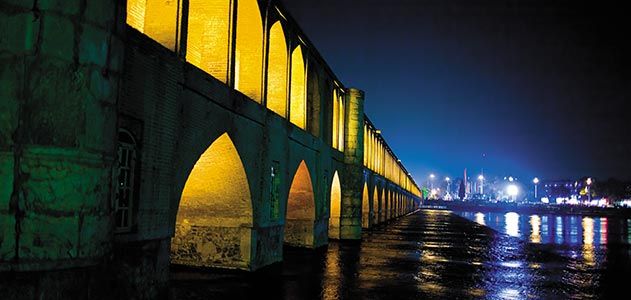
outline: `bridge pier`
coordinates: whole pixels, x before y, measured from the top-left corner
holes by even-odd
[[[345,131],[345,142],[344,155],[345,171],[344,173],[346,188],[342,189],[342,211],[340,223],[340,239],[345,239],[352,240],[361,239],[362,225],[362,195],[364,182],[363,149],[364,101],[364,92],[353,88],[347,90],[346,95],[346,101],[347,121]]]

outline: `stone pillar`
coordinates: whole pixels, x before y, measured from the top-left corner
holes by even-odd
[[[345,185],[342,189],[342,200],[340,228],[340,239],[361,239],[362,222],[361,220],[362,214],[362,195],[364,179],[363,172],[363,157],[364,153],[363,144],[364,108],[363,104],[364,100],[364,92],[351,88],[345,92],[345,108],[346,114],[345,118],[346,122],[344,131],[345,137],[344,157],[345,167]]]
[[[116,103],[122,53],[122,43],[114,33],[117,26],[117,0],[91,1],[69,1],[65,0],[31,1],[3,1],[0,11],[0,179],[0,271],[48,271],[98,265],[112,249],[111,191],[112,171],[116,156]]]

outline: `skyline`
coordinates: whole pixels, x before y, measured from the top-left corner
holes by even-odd
[[[617,2],[597,7],[569,1],[532,1],[525,3],[506,1],[389,1],[387,6],[375,1],[338,1],[284,1],[285,5],[343,83],[366,91],[366,114],[371,118],[419,184],[431,173],[455,177],[465,168],[472,172],[489,174],[551,180],[583,177],[631,179],[631,113],[625,109],[630,95],[627,51],[630,47],[619,37],[628,36],[629,30],[622,26],[622,9],[616,9]]]

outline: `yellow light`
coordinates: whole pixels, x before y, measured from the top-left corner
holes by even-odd
[[[287,107],[287,69],[288,59],[287,46],[284,32],[280,21],[277,21],[272,27],[270,33],[269,50],[267,102],[267,107],[271,110],[284,117],[286,117]]]
[[[144,34],[155,40],[164,46],[171,50],[175,50],[176,36],[176,31],[178,20],[178,1],[148,0],[127,0],[127,24]]]
[[[290,107],[290,122],[303,129],[306,129],[306,104],[305,81],[305,65],[301,48],[299,45],[292,53],[291,72]]]
[[[230,2],[222,0],[189,0],[189,9],[187,39],[187,43],[186,60],[224,83],[227,82],[229,45],[229,38]]]
[[[331,189],[330,202],[329,230],[329,238],[333,238],[338,239],[340,238],[339,232],[341,212],[341,187],[338,174],[336,171],[333,178]]]
[[[235,88],[254,100],[259,103],[261,102],[262,52],[263,33],[261,16],[259,8],[256,0],[241,0],[238,2],[237,15],[235,65]]]
[[[183,190],[177,217],[179,222],[186,218],[193,219],[195,224],[202,225],[240,226],[242,224],[252,224],[252,207],[249,186],[244,168],[236,148],[227,134],[223,134],[201,155],[190,173]]]

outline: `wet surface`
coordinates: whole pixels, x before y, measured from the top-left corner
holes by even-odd
[[[328,247],[314,251],[286,248],[284,263],[252,273],[206,270],[194,270],[172,267],[172,298],[183,299],[321,299],[385,299],[460,298],[517,299],[530,298],[574,298],[581,299],[613,297],[624,290],[631,273],[630,252],[628,244],[608,244],[604,251],[592,249],[594,263],[590,263],[589,249],[578,245],[532,243],[522,238],[498,233],[490,228],[444,211],[427,210],[401,218],[365,234],[362,243],[344,243],[332,242]]]

